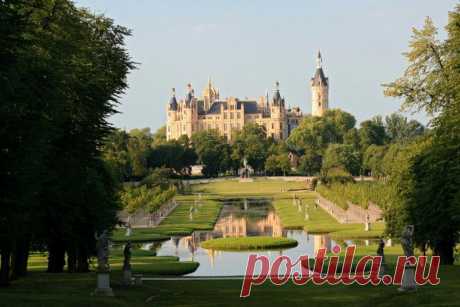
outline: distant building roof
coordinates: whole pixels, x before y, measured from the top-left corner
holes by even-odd
[[[252,114],[259,113],[258,106],[256,101],[240,101],[242,105],[243,104],[244,104],[244,108],[245,114]]]

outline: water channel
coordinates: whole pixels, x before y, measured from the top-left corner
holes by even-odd
[[[197,270],[187,276],[235,276],[244,275],[248,256],[254,253],[268,256],[271,261],[279,255],[286,255],[296,259],[303,254],[313,258],[319,248],[324,247],[330,251],[337,243],[327,235],[313,235],[304,230],[293,230],[283,228],[280,220],[269,199],[237,199],[224,202],[220,215],[212,231],[196,231],[190,236],[173,237],[169,240],[159,243],[149,243],[143,244],[142,248],[155,251],[158,256],[174,255],[179,257],[181,261],[198,261],[200,265]],[[214,251],[201,248],[200,243],[209,239],[225,237],[241,237],[244,236],[272,236],[277,237],[281,236],[297,240],[298,246],[281,250],[249,252],[243,251]],[[352,241],[345,241],[349,245]],[[256,272],[260,268],[256,267]]]

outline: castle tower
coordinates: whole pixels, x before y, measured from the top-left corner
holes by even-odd
[[[311,78],[312,100],[312,116],[322,116],[329,107],[328,102],[329,82],[327,76],[326,78],[322,66],[322,59],[321,54],[318,50],[317,62],[317,66],[315,74],[313,78]]]
[[[214,101],[219,99],[219,93],[218,89],[214,88],[211,81],[211,78],[209,77],[207,86],[204,89],[202,94],[204,102],[204,107],[205,111],[209,110]]]

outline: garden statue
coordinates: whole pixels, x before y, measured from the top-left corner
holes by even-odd
[[[130,235],[131,237],[132,232],[132,228],[130,223],[128,222],[127,224],[125,236],[129,237]]]
[[[401,237],[401,243],[404,253],[406,257],[413,256],[414,256],[413,237],[414,230],[414,226],[412,225],[407,225],[404,230]]]
[[[108,264],[109,252],[109,242],[107,230],[105,230],[100,234],[96,233],[95,235],[96,243],[98,264],[97,273],[97,287],[94,292],[95,295],[108,296],[114,296],[113,292],[110,286],[109,263]]]
[[[131,268],[131,263],[130,265],[131,257],[131,247],[132,249],[131,243],[132,242],[128,241],[124,248],[123,253],[124,257],[123,266],[123,270],[130,270]]]
[[[126,286],[127,286],[131,285],[132,281],[132,274],[130,260],[131,262],[131,243],[132,242],[128,241],[124,248],[123,253],[124,257],[123,264],[123,277],[122,284]]]
[[[415,266],[406,263],[402,282],[400,288],[398,288],[398,291],[403,292],[412,291],[416,291],[415,272]],[[400,239],[403,250],[406,257],[410,257],[414,256],[413,233],[414,235],[414,225],[407,225],[404,229],[402,233],[401,239]]]
[[[97,241],[96,245],[97,251],[98,271],[101,272],[108,272],[109,270],[108,258],[109,256],[109,243],[108,239],[107,230],[104,230],[99,236],[96,232],[95,237]]]
[[[381,263],[379,273],[379,277],[382,277],[385,273],[386,267],[384,253],[385,241],[381,238],[380,238],[377,251],[377,255],[381,257]]]

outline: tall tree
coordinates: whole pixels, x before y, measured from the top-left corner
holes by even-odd
[[[130,32],[126,29],[116,25],[108,18],[94,15],[85,10],[77,9],[72,2],[64,0],[58,1],[47,0],[35,2],[6,0],[0,2],[0,38],[1,42],[0,55],[1,103],[0,110],[1,128],[0,171],[2,182],[9,184],[2,191],[0,198],[2,209],[0,247],[2,258],[0,277],[0,284],[6,285],[10,276],[9,267],[12,262],[12,275],[21,276],[26,270],[28,252],[31,242],[45,246],[49,252],[48,271],[53,272],[63,271],[65,252],[69,254],[68,265],[70,270],[88,270],[88,257],[94,252],[94,232],[109,228],[115,223],[117,203],[114,182],[101,158],[100,150],[104,139],[111,129],[106,119],[116,112],[115,107],[126,86],[126,75],[133,66],[124,47],[124,39]]]
[[[402,223],[415,224],[415,236],[418,246],[429,246],[436,255],[440,255],[442,263],[452,264],[454,260],[454,248],[459,239],[460,221],[460,87],[460,5],[449,13],[449,22],[446,28],[448,35],[447,40],[440,42],[437,37],[437,30],[431,19],[427,18],[422,29],[414,29],[409,51],[405,54],[410,64],[401,78],[385,86],[385,95],[404,98],[402,109],[415,108],[422,109],[432,116],[433,136],[422,143],[422,147],[407,164],[407,175],[400,177],[396,184],[404,188],[395,189],[395,196],[400,198]]]

